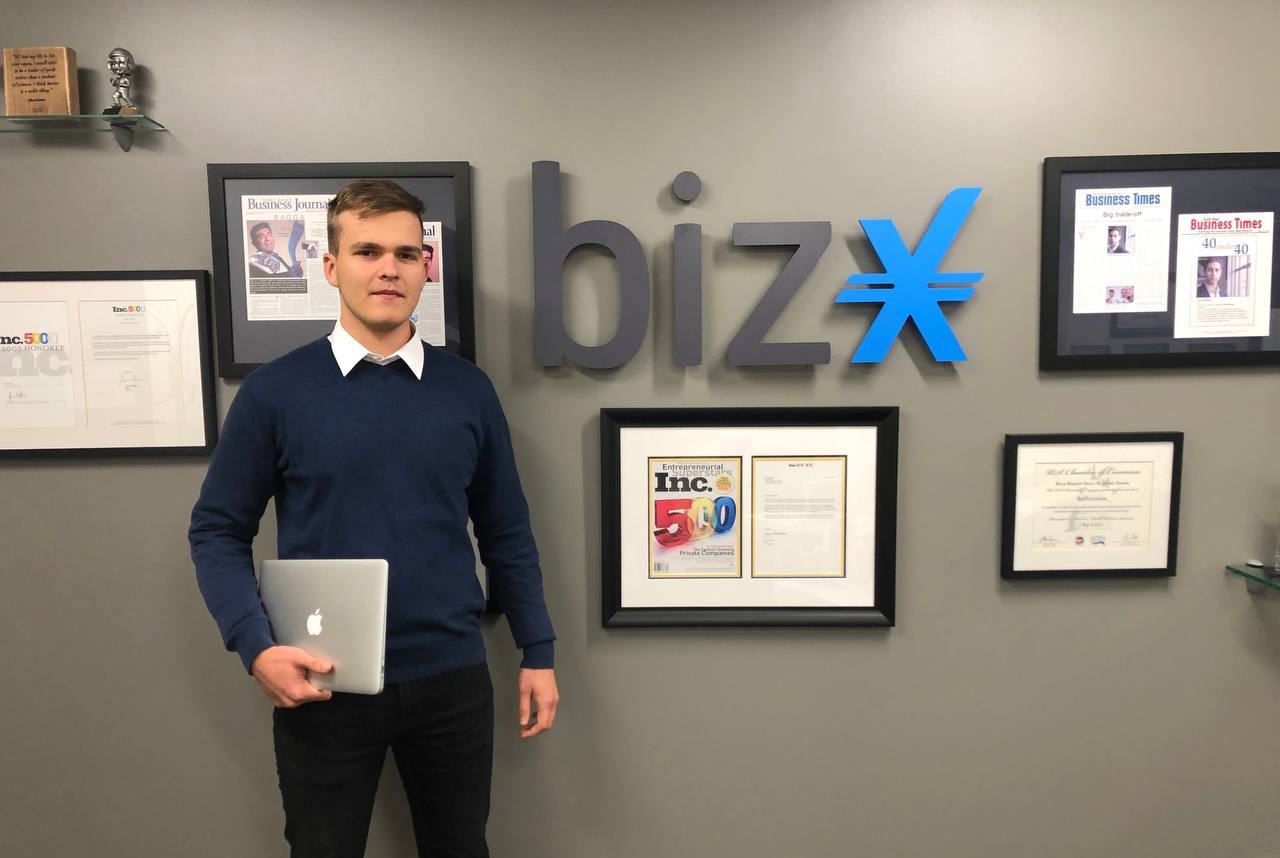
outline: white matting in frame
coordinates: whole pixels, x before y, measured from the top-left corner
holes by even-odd
[[[216,437],[211,380],[207,273],[181,272],[0,273],[0,456],[101,455],[105,454],[208,453]]]
[[[876,466],[877,428],[872,426],[653,427],[623,427],[620,434],[621,486],[621,603],[623,608],[686,608],[863,607],[875,603]],[[738,514],[744,537],[741,541],[743,570],[752,569],[753,516],[751,499],[756,489],[750,464],[752,456],[811,457],[844,456],[848,464],[845,484],[844,573],[843,577],[754,577],[748,573],[736,578],[698,579],[651,579],[648,567],[650,533],[648,459],[676,455],[707,457],[743,456],[741,504]]]
[[[1178,497],[1181,463],[1181,433],[1114,433],[1097,435],[1006,437],[1005,528],[1002,574],[1006,577],[1093,577],[1174,574]]]

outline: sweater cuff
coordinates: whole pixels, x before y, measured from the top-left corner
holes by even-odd
[[[554,665],[554,640],[529,645],[524,648],[524,655],[520,668],[539,669],[552,669]]]
[[[247,673],[252,674],[252,663],[260,653],[266,649],[276,645],[268,629],[253,629],[247,631],[236,640],[233,647],[240,657]]]

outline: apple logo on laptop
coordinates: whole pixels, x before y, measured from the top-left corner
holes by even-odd
[[[309,635],[314,636],[319,636],[322,632],[322,615],[318,608],[314,613],[308,616],[307,621],[307,630]]]

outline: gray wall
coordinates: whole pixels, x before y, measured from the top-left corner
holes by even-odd
[[[530,744],[518,741],[513,687],[516,659],[504,622],[487,631],[501,707],[490,840],[496,855],[589,856],[1280,856],[1280,602],[1252,598],[1222,564],[1269,551],[1275,533],[1277,397],[1274,369],[1040,375],[1036,369],[1041,158],[1053,155],[1277,149],[1280,6],[1267,2],[1006,3],[418,3],[406,1],[200,4],[56,0],[3,5],[3,45],[68,44],[80,53],[87,110],[108,102],[104,54],[122,43],[147,67],[137,88],[170,129],[122,155],[106,136],[0,135],[0,269],[211,268],[205,162],[467,159],[474,165],[479,364],[494,378],[510,414],[557,627],[563,709],[555,732]],[[283,855],[267,702],[220,643],[195,588],[184,533],[206,461],[108,460],[0,465],[0,851],[7,855]],[[600,626],[598,407],[599,406],[891,404],[902,406],[897,628],[890,631],[772,630],[603,631]],[[999,449],[1005,432],[1185,430],[1179,576],[1167,581],[1004,585],[998,577]],[[545,157],[563,162],[568,219],[617,218],[639,234],[653,265],[655,319],[642,354],[617,372],[537,369],[531,343],[530,162]],[[974,301],[947,311],[972,360],[938,367],[912,333],[876,368],[846,364],[870,314],[830,304],[845,276],[875,263],[854,241],[857,217],[891,216],[914,242],[948,189],[968,183],[986,189],[947,260],[948,269],[986,271]],[[733,221],[832,220],[837,237],[773,336],[833,342],[833,364],[810,371],[736,371],[724,363],[726,345],[784,257],[730,249]],[[680,372],[670,357],[670,230],[682,219],[702,223],[706,237],[705,366]],[[569,264],[570,327],[586,342],[607,337],[615,307],[610,262],[592,256]],[[389,764],[369,854],[413,854],[403,794]],[[678,207],[666,187],[681,169],[698,170],[707,189],[692,207]],[[221,412],[237,385],[218,384]]]

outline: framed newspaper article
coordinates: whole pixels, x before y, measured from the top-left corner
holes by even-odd
[[[331,332],[338,317],[339,292],[326,282],[322,259],[327,251],[327,204],[341,187],[356,178],[392,179],[423,201],[423,256],[428,278],[413,319],[422,340],[475,361],[472,276],[470,165],[466,162],[401,162],[393,163],[208,164],[208,177],[213,248],[219,374],[225,378],[241,378],[254,368]]]
[[[601,410],[603,626],[892,626],[894,622],[898,408],[848,408],[607,408]]]
[[[1040,367],[1045,370],[1209,366],[1280,365],[1280,282],[1274,262],[1276,213],[1280,206],[1280,154],[1272,153],[1213,154],[1050,158],[1045,159],[1042,240]]]
[[[1183,434],[1178,432],[1149,432],[1058,435],[1006,435],[1004,455],[1004,496],[1001,575],[1008,580],[1174,576],[1175,568]]]
[[[211,352],[208,273],[203,271],[136,271],[128,272],[0,272],[0,458],[72,456],[209,454],[217,436]]]

